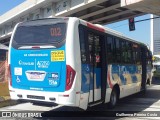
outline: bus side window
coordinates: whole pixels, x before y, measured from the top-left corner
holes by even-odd
[[[121,44],[122,56],[122,63],[127,63],[127,53],[126,49],[127,45],[126,47],[126,42],[122,40]]]
[[[88,38],[89,52],[89,60],[91,64],[94,64],[94,37],[93,33],[88,33]]]
[[[133,56],[133,62],[135,65],[136,61],[136,53],[133,47],[133,54],[132,52]]]
[[[81,26],[79,26],[79,32],[80,44],[81,58],[82,63],[86,63],[87,62],[86,51],[86,46],[85,39],[84,28]]]
[[[100,36],[96,35],[94,36],[95,38],[95,46],[94,44],[95,48],[95,59],[96,63],[95,61],[95,67],[101,67],[101,56],[100,58],[101,54],[101,49],[100,40]]]
[[[127,42],[127,62],[131,64],[133,63],[132,60],[133,62],[132,55],[132,50],[131,43],[129,42]]]
[[[121,61],[121,52],[120,43],[121,43],[119,39],[120,38],[115,38],[115,43],[116,47],[115,45],[116,50],[115,48],[116,52],[116,59],[117,61],[115,62],[120,63]]]
[[[111,36],[107,36],[106,48],[107,50],[107,57],[108,63],[113,63],[115,59],[114,58],[115,54],[114,53],[114,44],[113,37]]]
[[[139,46],[136,44],[132,43],[132,49],[133,59],[133,63],[136,64],[140,64],[140,63],[141,59],[140,61],[141,56],[140,58],[140,53]]]
[[[136,64],[141,64],[141,51],[139,45],[138,48],[136,50]]]

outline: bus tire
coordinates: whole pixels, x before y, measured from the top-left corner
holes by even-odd
[[[116,105],[118,101],[118,94],[116,89],[113,89],[111,93],[110,100],[109,105],[108,103],[109,107],[110,108],[114,108]]]

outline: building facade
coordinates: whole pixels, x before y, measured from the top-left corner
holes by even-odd
[[[151,19],[152,17],[151,22],[151,50],[154,56],[155,55],[159,55],[160,57],[160,18],[155,18],[159,16],[154,15],[151,15]]]

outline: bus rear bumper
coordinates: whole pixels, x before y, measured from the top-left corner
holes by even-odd
[[[15,90],[10,90],[10,96],[12,100],[21,100],[28,101],[33,102],[31,101],[38,103],[42,102],[43,104],[43,102],[48,103],[58,104],[68,106],[73,106],[77,107],[80,105],[75,103],[79,103],[80,102],[76,102],[76,96],[77,96],[73,91],[69,93],[70,92],[61,92],[63,93],[55,92],[51,92],[37,91],[23,90],[13,89]]]

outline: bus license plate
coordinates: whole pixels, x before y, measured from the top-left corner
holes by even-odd
[[[42,76],[40,75],[34,74],[30,74],[30,79],[42,79]]]
[[[27,70],[26,75],[28,79],[28,80],[39,81],[43,81],[46,75],[47,74],[43,71],[28,71]]]

